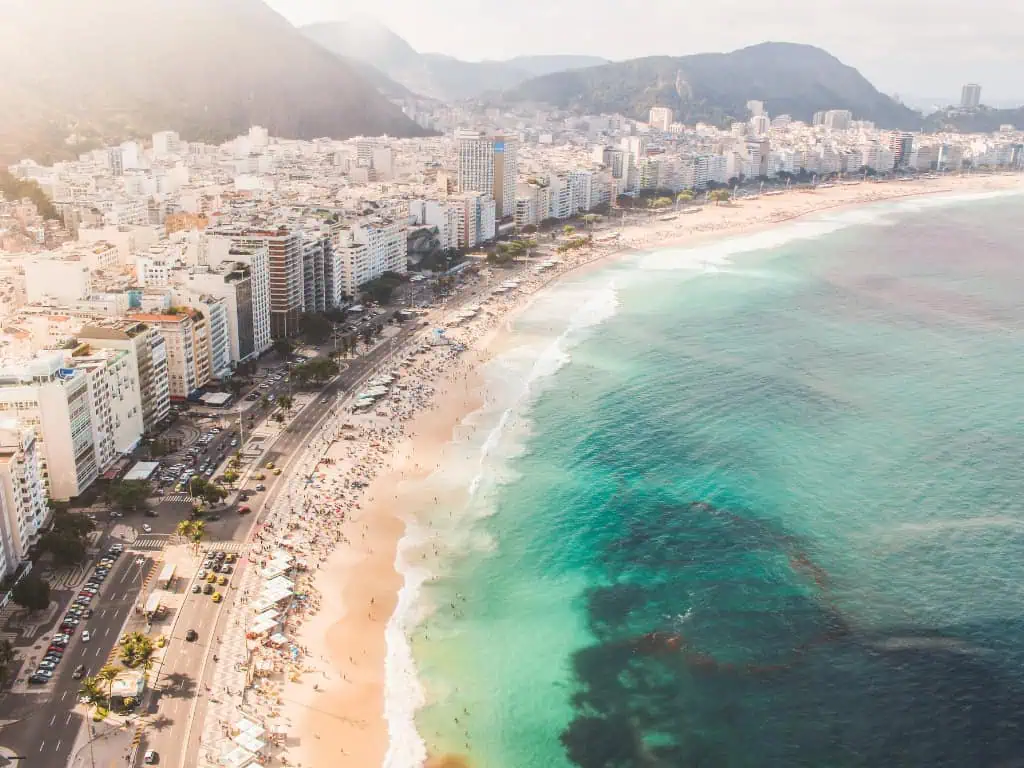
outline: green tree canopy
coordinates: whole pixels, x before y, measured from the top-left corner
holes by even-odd
[[[30,572],[23,577],[14,588],[12,595],[12,600],[19,605],[31,611],[43,610],[49,606],[50,600],[50,585],[34,572]]]
[[[274,341],[272,346],[275,352],[282,357],[287,357],[291,355],[294,350],[294,344],[288,339],[281,338]]]
[[[304,313],[300,320],[300,327],[301,331],[307,340],[313,344],[319,344],[329,339],[333,330],[333,325],[329,319],[322,313]]]
[[[144,508],[147,500],[152,491],[150,484],[147,480],[129,480],[111,483],[107,490],[106,495],[108,502],[114,506],[126,511],[134,511]]]
[[[85,558],[87,536],[96,525],[84,515],[71,513],[66,510],[56,510],[52,528],[40,537],[39,546],[41,551],[51,553],[57,566],[77,565]]]

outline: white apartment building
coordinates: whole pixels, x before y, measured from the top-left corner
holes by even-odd
[[[663,132],[668,132],[670,126],[674,120],[674,114],[672,109],[665,107],[651,107],[649,114],[649,123],[652,129]]]
[[[207,346],[209,351],[209,377],[213,379],[224,379],[232,374],[232,347],[230,313],[227,298],[207,294],[192,294],[187,297],[189,306],[199,311],[205,319],[205,328],[197,328],[196,338],[198,346],[205,332]]]
[[[20,424],[36,429],[40,475],[50,497],[65,501],[80,494],[97,478],[100,472],[95,448],[88,379],[74,368],[65,367],[64,352],[50,351],[28,360],[10,360],[0,364],[0,415],[17,419]]]
[[[12,574],[28,558],[29,548],[38,541],[39,534],[48,517],[45,488],[39,471],[40,459],[37,450],[37,438],[34,428],[20,424],[16,418],[6,417],[0,420],[0,580]]]
[[[313,234],[306,232],[303,236],[303,271],[304,277],[303,312],[322,312],[326,310],[326,296],[325,265],[326,251],[332,248],[329,238],[319,233]]]
[[[480,244],[494,239],[496,231],[496,203],[489,194],[467,192],[452,197],[450,201],[455,211],[457,243],[456,247],[463,249],[474,248]]]
[[[170,284],[171,274],[175,264],[165,259],[147,254],[140,254],[135,258],[136,270],[136,278],[139,285],[146,288],[165,287]]]
[[[179,134],[170,130],[157,132],[152,135],[153,147],[153,154],[156,159],[162,159],[175,154],[179,154],[182,150],[182,143]]]
[[[189,276],[189,284],[201,290],[227,299],[230,311],[229,321],[236,330],[232,332],[232,338],[237,338],[237,351],[233,343],[232,355],[236,362],[253,359],[272,347],[270,316],[269,249],[265,244],[242,244],[225,237],[209,237],[201,240],[201,267]]]
[[[112,350],[125,352],[134,368],[134,378],[138,383],[139,402],[141,406],[142,434],[151,434],[157,431],[161,423],[170,414],[170,399],[166,344],[164,337],[156,328],[134,319],[119,318],[84,325],[77,335],[79,342],[94,350]],[[116,439],[121,446],[131,441],[125,436],[131,433],[124,433]]]
[[[515,202],[515,192],[518,176],[518,139],[502,134],[491,135],[459,129],[455,134],[458,157],[458,187],[460,192],[471,192],[488,193],[494,198],[496,207],[495,214],[498,219],[512,215]]]
[[[80,261],[45,257],[26,258],[23,263],[25,276],[25,289],[27,303],[58,303],[86,299],[93,291],[92,273],[88,265]]]
[[[343,293],[350,296],[357,296],[359,287],[387,272],[406,273],[407,269],[408,230],[407,217],[397,211],[392,215],[371,217],[342,229],[339,233],[339,246],[337,250],[342,262]]]
[[[208,382],[210,352],[205,320],[199,312],[172,315],[168,314],[134,314],[129,319],[155,327],[165,339],[169,393],[170,399],[185,399]],[[201,325],[199,337],[203,344],[197,344],[197,325]]]
[[[82,345],[84,352],[76,349],[72,360],[75,370],[85,377],[88,387],[94,445],[98,472],[102,475],[119,457],[132,451],[143,437],[144,427],[140,386],[134,361],[128,351],[105,349],[89,350],[88,345]]]

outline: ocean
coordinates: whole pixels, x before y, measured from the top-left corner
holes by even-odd
[[[440,499],[414,515],[398,558],[408,580],[389,628],[389,715],[394,739],[388,766],[407,768],[428,753],[441,765],[512,767],[1024,766],[1024,197],[911,199],[807,218],[758,234],[689,249],[664,249],[627,257],[546,290],[515,320],[511,345],[487,367],[487,405],[462,424],[442,466],[421,490]]]

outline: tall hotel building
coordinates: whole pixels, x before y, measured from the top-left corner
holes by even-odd
[[[458,176],[459,192],[471,191],[491,194],[495,201],[496,218],[502,218],[513,215],[515,203],[515,192],[518,174],[518,143],[516,138],[498,134],[490,135],[459,129],[455,135],[459,156]]]

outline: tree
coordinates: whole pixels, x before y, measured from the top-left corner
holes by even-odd
[[[36,181],[18,179],[5,168],[0,168],[0,194],[8,200],[17,202],[24,198],[28,198],[35,204],[37,212],[45,219],[61,220],[57,210],[53,203]]]
[[[294,400],[292,396],[287,394],[282,394],[277,399],[277,403],[280,408],[286,412],[290,411],[294,404]]]
[[[222,478],[223,482],[229,485],[234,485],[239,478],[238,473],[230,470],[223,472]]]
[[[88,699],[90,704],[93,704],[103,696],[100,680],[95,676],[90,676],[83,679],[80,686],[79,694]]]
[[[105,684],[107,699],[107,709],[109,710],[111,706],[112,692],[113,683],[120,673],[119,669],[109,664],[103,666],[96,676],[101,684]]]
[[[246,387],[246,383],[240,379],[232,377],[227,381],[227,387],[236,398]]]
[[[282,412],[278,411],[271,415],[271,419],[277,423],[283,423],[285,420],[285,416]]]
[[[47,582],[35,573],[30,572],[19,581],[12,591],[12,600],[30,611],[42,610],[48,607],[50,602],[50,588]]]
[[[329,338],[333,330],[333,325],[322,313],[304,313],[300,320],[300,328],[304,336],[310,343],[317,344],[321,344]]]
[[[125,511],[134,511],[144,508],[152,490],[149,482],[144,480],[130,480],[112,483],[107,489],[106,496],[109,503]]]
[[[242,466],[243,462],[242,456],[240,451],[237,451],[232,457],[229,462],[229,466],[233,469],[237,470]]]
[[[727,190],[716,190],[710,193],[709,199],[715,201],[716,205],[721,202],[724,202],[729,200],[731,196],[730,192]]]
[[[200,520],[181,520],[176,527],[176,532],[191,543],[193,549],[197,551],[205,534],[205,523]]]
[[[291,355],[294,350],[294,345],[290,340],[283,338],[274,341],[272,346],[274,350],[280,357],[285,358]]]
[[[153,641],[142,632],[131,632],[119,641],[121,661],[129,668],[136,668],[145,664],[152,656],[155,650]]]
[[[262,408],[266,409],[270,407],[271,403],[268,395],[262,395],[260,399],[260,404]]]
[[[369,326],[364,326],[361,332],[362,339],[367,346],[369,346],[373,339],[373,329]]]
[[[574,226],[570,225],[565,225],[562,229],[563,234],[567,236],[572,236],[576,230]]]
[[[39,546],[41,551],[51,553],[57,565],[62,566],[75,565],[81,562],[86,554],[86,535],[94,529],[95,523],[83,515],[70,513],[65,509],[55,509],[52,528],[40,537]]]
[[[13,646],[9,639],[0,639],[0,681],[6,680],[7,674],[11,665],[17,657]]]
[[[685,190],[676,195],[676,203],[682,203],[684,204],[692,202],[694,200],[694,196],[692,192],[687,190]]]

